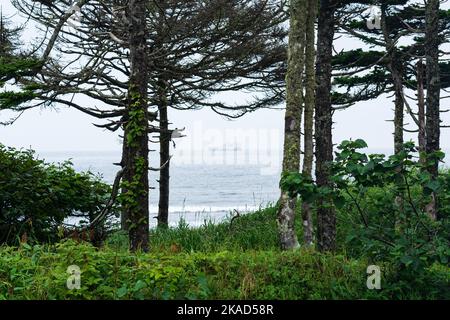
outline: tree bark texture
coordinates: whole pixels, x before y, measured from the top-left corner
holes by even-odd
[[[317,86],[316,91],[315,114],[315,136],[316,158],[316,182],[319,187],[330,187],[330,177],[329,166],[333,159],[332,128],[331,80],[332,70],[332,50],[335,24],[334,19],[335,9],[337,2],[328,0],[321,0],[318,17],[318,29],[316,71],[316,80]],[[320,251],[331,251],[335,249],[336,229],[336,220],[335,211],[332,202],[328,199],[321,199],[318,202],[317,215],[318,238],[317,246]]]
[[[402,151],[404,142],[404,110],[405,104],[403,92],[403,87],[401,57],[398,57],[398,51],[396,47],[396,43],[393,42],[390,35],[391,31],[387,23],[386,13],[387,9],[387,4],[381,5],[381,24],[386,50],[388,53],[388,62],[387,66],[390,72],[393,83],[394,91],[394,153],[396,154]]]
[[[439,0],[428,0],[426,7],[426,25],[425,44],[427,93],[426,100],[426,149],[428,155],[440,150],[440,86],[439,51]],[[427,211],[429,215],[432,219],[436,219],[437,215],[437,195],[433,193],[431,202]],[[433,177],[437,179],[438,173],[438,160],[436,159],[427,169]]]
[[[316,89],[315,74],[315,23],[317,15],[317,8],[318,4],[317,0],[307,0],[306,42],[305,53],[305,96],[304,119],[304,148],[303,169],[303,173],[311,178],[312,174],[312,170],[314,153],[313,131],[314,119],[315,89]],[[302,207],[303,241],[306,246],[311,246],[314,241],[314,233],[312,217],[312,211],[311,204],[305,201],[302,201]]]
[[[164,79],[160,79],[159,83],[158,98],[158,106],[160,121],[160,127],[161,131],[160,136],[160,165],[159,190],[158,219],[158,227],[162,227],[164,228],[168,227],[170,185],[170,149],[171,133],[169,132],[168,111],[168,106],[166,94],[166,85]]]
[[[426,151],[426,134],[425,129],[426,131],[425,120],[426,122],[425,113],[425,108],[424,85],[424,68],[422,60],[419,60],[416,67],[417,73],[417,88],[418,110],[418,119],[419,123],[418,134],[418,140],[420,157],[420,161],[422,164],[425,163],[425,159],[424,155]]]
[[[143,250],[148,252],[149,246],[149,185],[148,174],[149,164],[148,155],[149,151],[148,144],[148,123],[149,122],[147,96],[148,74],[146,34],[146,20],[147,2],[143,0],[130,0],[127,9],[127,15],[129,23],[130,74],[128,93],[128,101],[126,115],[123,162],[125,167],[123,182],[126,193],[122,195],[124,202],[125,217],[127,221],[131,251]]]
[[[283,172],[298,172],[300,168],[301,122],[303,103],[303,82],[304,60],[305,46],[306,0],[292,0],[290,3],[290,23],[288,53],[288,68],[286,76],[286,99],[285,124],[284,139],[283,162]],[[292,198],[286,192],[282,191],[278,213],[278,226],[281,249],[286,250],[298,248],[299,244],[294,227],[297,197]]]

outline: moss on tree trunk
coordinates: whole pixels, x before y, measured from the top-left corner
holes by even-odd
[[[286,95],[285,128],[284,135],[283,172],[300,171],[300,150],[301,140],[300,135],[303,104],[303,82],[304,61],[305,39],[306,7],[306,0],[292,0],[290,3],[290,23],[288,53],[288,68],[286,78]],[[296,203],[296,198],[291,198],[287,193],[282,192],[280,199],[280,207],[278,213],[278,225],[281,248],[285,250],[297,248],[299,245],[294,226]]]
[[[129,19],[130,74],[126,115],[123,162],[125,169],[123,180],[123,190],[122,197],[127,228],[128,228],[131,251],[143,250],[148,252],[149,232],[149,205],[148,156],[149,151],[148,144],[148,123],[149,119],[147,105],[147,94],[148,74],[146,42],[146,1],[140,0],[130,0],[127,9],[127,15]]]

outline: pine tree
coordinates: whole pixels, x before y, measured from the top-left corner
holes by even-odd
[[[31,74],[42,65],[40,61],[32,57],[26,57],[18,51],[20,43],[19,39],[21,28],[10,28],[9,23],[0,12],[0,88],[2,88],[8,83],[12,85],[17,84],[19,79]],[[0,110],[15,110],[20,105],[34,98],[34,91],[35,87],[31,82],[25,85],[19,86],[14,90],[6,89],[0,90]],[[16,121],[18,117],[0,123],[3,125],[8,125]]]
[[[236,0],[232,1],[210,0],[201,1],[159,0],[148,3],[146,24],[149,31],[147,41],[148,75],[148,125],[141,128],[149,134],[158,134],[161,151],[161,168],[148,168],[161,171],[161,207],[158,223],[167,226],[168,199],[169,145],[172,131],[165,113],[168,107],[185,110],[208,108],[222,115],[236,117],[263,107],[275,105],[283,99],[282,80],[285,70],[285,29],[281,26],[287,15],[278,6],[278,1],[254,1]],[[39,73],[33,80],[42,86],[34,102],[35,107],[43,102],[47,105],[56,104],[69,106],[96,118],[109,121],[97,126],[113,131],[124,130],[123,155],[117,181],[122,182],[120,199],[126,206],[128,195],[137,194],[128,191],[133,184],[132,175],[127,172],[136,164],[128,164],[136,158],[130,157],[126,139],[130,133],[127,125],[130,121],[128,83],[130,78],[129,33],[125,0],[98,1],[94,0],[83,6],[80,13],[82,17],[79,28],[62,28],[55,51],[63,56],[68,55],[80,63],[78,68],[70,61],[55,61],[50,58],[45,67],[45,77]],[[49,24],[49,28],[58,28],[51,23],[66,6],[64,1],[56,1],[32,11],[33,1],[15,3],[22,12],[31,12],[30,17],[37,23]],[[222,100],[214,100],[214,96],[223,92],[245,90],[256,92],[259,97],[241,105],[234,105]],[[94,108],[77,103],[77,98],[84,95],[104,104],[103,108]],[[128,230],[130,226],[127,210],[123,210],[122,225],[124,230]]]
[[[403,131],[413,132],[417,131],[420,150],[425,150],[425,128],[423,115],[425,107],[421,100],[422,91],[427,88],[427,84],[421,80],[422,75],[420,62],[425,56],[424,46],[425,42],[425,11],[423,7],[411,1],[403,1],[371,1],[352,5],[353,10],[347,12],[356,12],[340,20],[340,27],[343,33],[359,39],[367,48],[361,48],[341,52],[333,58],[333,66],[336,71],[336,76],[334,83],[338,89],[333,94],[333,102],[340,108],[345,108],[359,101],[364,101],[374,99],[384,94],[394,94],[394,143],[396,152],[400,151],[403,140]],[[368,16],[359,14],[359,12],[367,12],[372,4],[381,5],[380,29],[369,29],[367,22]],[[406,98],[405,90],[416,90],[417,112]],[[443,34],[449,22],[447,11],[440,11],[441,19],[445,19],[446,23],[440,23],[439,32]],[[405,110],[412,120],[412,124],[418,128],[409,129],[405,127],[404,114]],[[448,70],[450,65],[448,62],[439,62],[440,69]],[[441,73],[442,88],[447,87],[449,83]],[[413,43],[404,39],[413,39]]]
[[[160,155],[158,226],[168,226],[169,202],[171,128],[167,112],[171,108],[179,110],[199,109],[203,106],[229,118],[237,118],[258,108],[274,106],[282,100],[281,87],[284,83],[281,78],[281,73],[285,71],[285,65],[283,52],[285,31],[280,25],[286,20],[286,16],[280,7],[278,1],[232,1],[225,3],[218,1],[210,1],[208,9],[198,9],[189,2],[158,0],[155,24],[155,47],[159,53],[154,62],[156,69],[155,76],[156,82],[149,85],[154,88],[158,108],[160,131],[159,137]],[[240,105],[231,105],[214,98],[216,102],[212,104],[207,100],[221,91],[245,90],[256,92],[258,97]],[[199,63],[186,64],[186,56],[197,60],[189,53],[196,50],[210,56]],[[195,20],[199,27],[191,33],[186,34],[186,24],[192,25]],[[173,47],[179,32],[185,37],[179,42],[180,48],[174,52]],[[215,28],[208,28],[206,33],[202,28],[217,24],[223,25],[223,30],[209,31]],[[174,5],[180,11],[179,16],[173,17]],[[217,43],[224,43],[223,50],[217,50]]]

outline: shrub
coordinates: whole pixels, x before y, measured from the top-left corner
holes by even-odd
[[[335,161],[331,166],[333,187],[329,188],[320,188],[311,180],[298,173],[286,173],[281,186],[288,191],[311,201],[321,197],[328,197],[332,199],[337,210],[339,247],[347,254],[354,258],[365,257],[372,261],[387,261],[393,266],[391,290],[396,291],[398,296],[405,295],[410,296],[409,289],[413,286],[418,296],[430,291],[429,269],[436,264],[447,264],[450,253],[449,203],[450,185],[448,172],[443,172],[436,180],[427,172],[424,165],[414,159],[413,155],[417,150],[413,143],[406,143],[402,151],[387,158],[380,154],[367,155],[358,151],[368,146],[361,140],[343,142],[338,148]],[[433,192],[439,200],[439,218],[436,222],[428,216],[425,210]],[[442,159],[444,155],[439,152],[431,156]],[[436,290],[444,291],[444,287]]]
[[[0,298],[7,299],[374,299],[387,299],[398,298],[395,292],[388,289],[390,267],[386,264],[380,264],[383,272],[382,279],[383,290],[368,290],[366,286],[366,275],[367,262],[363,260],[352,260],[340,255],[323,254],[305,249],[294,252],[268,251],[247,251],[246,253],[226,251],[211,253],[198,252],[173,254],[166,252],[145,254],[141,253],[131,254],[126,251],[118,251],[107,247],[99,250],[88,244],[66,241],[53,246],[24,245],[20,248],[0,247]],[[69,275],[66,271],[70,265],[78,265],[81,271],[81,285],[79,290],[69,290],[66,286]],[[441,266],[430,272],[437,281],[442,282],[442,274],[449,271],[447,267]],[[430,299],[440,297],[435,294],[421,297]],[[418,297],[412,287],[410,297]]]
[[[260,247],[256,250],[242,245],[240,233],[254,233],[267,223],[269,227],[268,235],[277,230],[270,223],[274,209],[266,209],[261,212],[247,215],[242,219],[239,233],[220,233],[222,228],[228,230],[226,222],[217,226],[209,225],[208,230],[212,235],[215,228],[220,235],[216,238],[206,238],[193,250],[198,229],[183,229],[184,235],[175,247],[171,241],[176,239],[175,232],[181,232],[179,228],[170,230],[172,238],[152,238],[152,254],[129,253],[125,234],[117,233],[109,238],[104,248],[97,249],[86,243],[66,241],[52,245],[30,245],[22,243],[20,247],[0,247],[0,298],[7,299],[427,299],[448,298],[448,285],[450,270],[447,265],[436,263],[423,269],[419,278],[412,281],[399,275],[397,263],[377,261],[365,258],[348,258],[343,254],[322,254],[310,249],[303,249],[293,252],[281,252],[273,239],[266,243],[267,248]],[[366,286],[367,275],[366,271],[369,264],[377,264],[381,269],[381,290],[368,290]],[[66,269],[71,265],[78,265],[81,271],[81,288],[77,290],[67,290],[66,283],[69,276]],[[260,221],[260,225],[249,223],[253,220]],[[214,245],[208,241],[223,242]]]
[[[78,173],[74,170],[72,165],[69,161],[59,164],[48,164],[36,158],[33,151],[20,151],[0,145],[0,243],[17,243],[20,239],[29,241],[51,242],[57,240],[60,233],[58,227],[62,226],[64,220],[70,217],[75,218],[89,219],[96,215],[104,206],[110,195],[110,186],[102,182],[100,178],[90,172]]]

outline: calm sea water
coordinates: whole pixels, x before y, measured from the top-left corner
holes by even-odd
[[[209,220],[217,222],[231,214],[235,209],[243,213],[252,211],[276,201],[280,193],[278,185],[280,173],[276,170],[264,170],[267,165],[247,164],[238,165],[234,164],[213,164],[219,161],[209,161],[199,164],[178,164],[174,161],[171,165],[169,223],[173,226],[178,224],[181,218],[192,226],[197,226]],[[111,152],[40,152],[39,157],[49,162],[60,162],[70,159],[78,171],[89,171],[101,174],[106,182],[112,183],[119,167],[112,164],[120,161],[120,154]],[[151,171],[150,176],[150,186],[157,188],[150,191],[150,209],[151,217],[156,216],[158,209],[158,172]],[[156,225],[156,219],[151,219],[151,226]]]
[[[250,212],[274,202],[278,199],[280,192],[278,185],[280,176],[281,152],[259,153],[258,157],[249,157],[249,153],[245,154],[231,154],[226,150],[226,154],[215,151],[212,155],[197,154],[188,161],[177,161],[175,157],[171,164],[169,223],[173,226],[177,225],[182,219],[192,226],[198,226],[209,220],[217,222],[232,214],[235,209],[242,213]],[[44,159],[48,162],[60,162],[70,159],[78,171],[89,171],[101,174],[106,182],[112,183],[118,169],[113,163],[119,162],[120,153],[112,152],[40,152],[39,157]],[[150,185],[156,189],[150,191],[150,209],[151,217],[156,216],[158,206],[157,172],[150,172]],[[389,150],[369,150],[368,153],[389,153]],[[156,219],[151,219],[151,225],[156,226]]]

